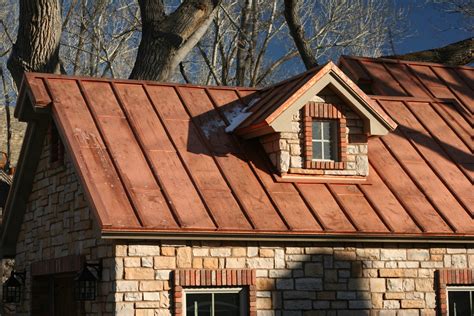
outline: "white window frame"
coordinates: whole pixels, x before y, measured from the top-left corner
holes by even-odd
[[[249,311],[248,300],[248,289],[245,287],[232,287],[218,288],[206,287],[204,288],[183,288],[183,315],[187,314],[186,308],[187,306],[186,300],[187,294],[223,294],[227,293],[232,294],[239,294],[240,298],[239,300],[240,304],[240,316],[247,316]],[[211,308],[211,316],[214,316],[214,312]]]
[[[474,286],[447,286],[446,289],[446,295],[447,315],[450,316],[462,316],[460,315],[450,315],[449,304],[449,293],[452,292],[474,292]],[[471,302],[471,307],[474,311],[474,302]]]
[[[338,129],[338,124],[337,120],[313,118],[311,127],[312,135],[311,134],[312,145],[313,147],[313,143],[321,143],[321,153],[323,157],[322,159],[314,158],[315,154],[312,149],[312,161],[334,161],[334,162],[338,161],[339,141],[337,127]],[[337,125],[334,129],[335,132],[330,132],[329,139],[324,139],[322,124],[320,124],[326,122],[332,123]],[[334,159],[327,159],[324,156],[324,149],[325,145],[332,143]],[[314,132],[314,123],[319,123],[321,132],[321,139],[317,139],[313,138]]]

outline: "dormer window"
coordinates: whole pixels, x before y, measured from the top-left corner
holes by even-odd
[[[337,105],[310,101],[305,105],[304,112],[305,129],[304,133],[306,146],[304,167],[307,169],[345,169],[347,143],[346,134],[346,119],[344,115]]]
[[[369,98],[331,62],[325,66],[314,69],[304,74],[249,95],[246,107],[242,107],[245,116],[240,115],[226,130],[247,139],[258,138],[275,169],[276,173],[282,181],[299,181],[321,183],[328,181],[340,182],[353,181],[365,181],[369,172],[368,145],[368,137],[375,137],[385,135],[396,128],[396,123],[385,114],[378,104]]]
[[[337,132],[338,122],[335,120],[313,120],[312,127],[312,161],[338,161],[338,148],[339,144],[338,139],[338,130]]]

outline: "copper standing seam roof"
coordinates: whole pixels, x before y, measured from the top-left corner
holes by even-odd
[[[384,137],[369,139],[370,174],[368,184],[293,183],[277,182],[270,162],[257,140],[245,140],[225,132],[234,114],[255,96],[266,92],[246,88],[197,86],[138,81],[72,77],[31,73],[27,74],[20,99],[29,95],[35,105],[35,114],[49,109],[68,150],[103,233],[147,236],[182,235],[247,238],[341,237],[394,238],[474,238],[472,181],[473,177],[472,130],[473,68],[402,62],[397,63],[374,59],[342,58],[341,67],[356,81],[372,82],[374,92],[380,95],[372,98],[385,113],[398,123],[398,128]],[[16,216],[10,208],[5,217]]]

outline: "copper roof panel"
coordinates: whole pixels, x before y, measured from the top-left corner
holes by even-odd
[[[429,93],[421,84],[417,78],[413,77],[410,73],[408,68],[405,64],[389,63],[385,63],[386,70],[390,72],[393,77],[406,92],[410,95],[416,97],[429,97]]]
[[[423,193],[419,191],[411,178],[405,172],[401,167],[398,162],[390,153],[379,139],[374,139],[369,144],[372,158],[369,158],[371,165],[381,177],[386,185],[391,189],[410,214],[422,228],[426,232],[448,232],[452,231],[425,197]]]
[[[374,85],[374,91],[376,94],[396,96],[404,96],[408,95],[407,93],[387,69],[385,68],[384,63],[375,63],[362,61],[361,65],[365,68],[372,78]]]
[[[135,215],[123,185],[111,160],[107,149],[80,92],[75,80],[48,79],[50,92],[54,95],[53,113],[57,125],[61,133],[77,167],[80,171],[79,175],[84,185],[101,224],[105,226],[127,227],[141,227]]]
[[[388,232],[387,228],[378,215],[370,205],[356,185],[348,185],[330,184],[329,188],[333,193],[335,198],[351,217],[355,226],[361,231],[374,232]]]
[[[359,185],[359,189],[365,196],[365,197],[372,207],[377,209],[379,215],[383,220],[387,227],[392,232],[403,232],[407,233],[412,232],[421,232],[415,221],[401,204],[397,198],[383,182],[373,167],[370,171],[369,177],[370,185]]]
[[[153,227],[158,224],[164,226],[177,227],[176,223],[168,207],[148,162],[140,146],[137,136],[134,132],[121,108],[109,87],[101,87],[102,89],[89,91],[84,87],[83,92],[90,105],[90,110],[101,133],[105,143],[112,157],[114,157],[116,168],[121,177],[126,189],[129,193],[132,203],[135,207],[136,213],[140,222],[146,227]],[[129,168],[132,161],[134,165],[134,168]],[[140,171],[136,172],[135,168]]]
[[[423,125],[427,130],[439,143],[449,156],[461,169],[468,177],[472,182],[474,176],[473,159],[468,147],[463,143],[451,129],[447,129],[446,125],[442,119],[432,108],[419,106],[419,103],[414,103],[406,102],[407,106]]]
[[[162,118],[170,139],[173,143],[180,155],[187,170],[207,204],[209,209],[213,216],[219,229],[229,229],[234,228],[249,229],[252,227],[245,217],[215,162],[210,152],[202,142],[195,127],[190,120],[173,88],[169,87],[148,86],[147,90],[156,110]],[[170,98],[163,98],[162,95],[168,95]]]
[[[357,230],[351,222],[351,218],[345,214],[327,188],[327,186],[323,184],[297,184],[297,188],[303,197],[311,207],[313,211],[318,217],[321,224],[325,231],[332,231],[353,232]]]
[[[380,103],[389,112],[399,125],[400,130],[413,146],[422,156],[424,160],[431,168],[450,191],[461,203],[465,209],[469,210],[469,213],[473,214],[474,206],[474,196],[472,193],[472,184],[456,165],[452,163],[446,163],[450,159],[448,155],[432,137],[428,133],[408,109],[404,103],[400,102],[393,102],[385,101]],[[401,141],[404,139],[400,139],[396,141]]]
[[[431,67],[434,71],[445,83],[454,94],[471,113],[474,111],[474,91],[467,85],[465,83],[453,69],[440,67]]]

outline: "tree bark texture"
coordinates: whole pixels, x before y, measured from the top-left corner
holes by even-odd
[[[171,14],[165,15],[163,4],[161,0],[139,0],[142,23],[142,36],[137,55],[134,67],[130,76],[131,79],[139,79],[163,81],[169,80],[178,65],[186,56],[204,34],[212,19],[214,11],[219,4],[221,0],[186,0]]]
[[[284,0],[284,15],[291,35],[294,41],[300,55],[307,70],[319,65],[313,53],[308,41],[305,38],[304,27],[301,23],[297,8],[298,0]]]
[[[400,55],[384,56],[384,58],[397,59],[413,61],[432,62],[455,66],[468,64],[474,61],[474,38],[473,37],[467,39],[444,46],[444,47],[421,51]]]
[[[59,47],[61,32],[61,14],[60,5],[58,0],[20,0],[20,8],[19,25],[17,39],[14,45],[8,61],[8,67],[18,89],[21,83],[22,77],[25,71],[31,71],[53,73],[60,73],[59,54]]]

